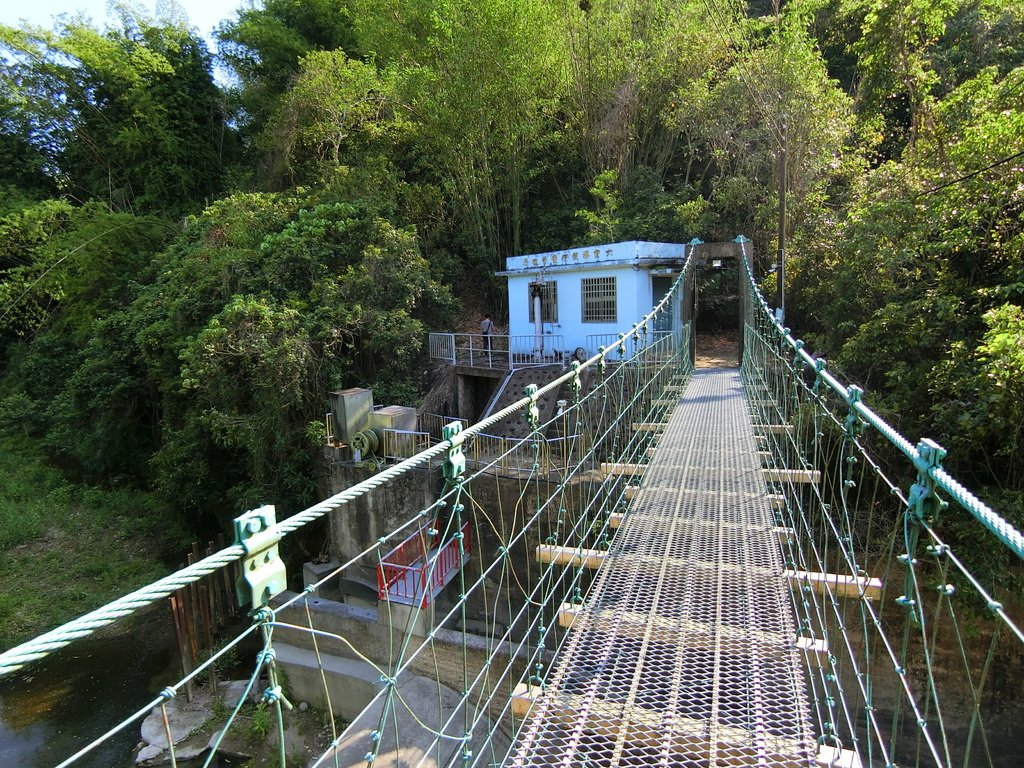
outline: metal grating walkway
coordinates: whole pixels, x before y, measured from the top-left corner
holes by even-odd
[[[813,766],[815,762],[804,676],[781,558],[738,370],[729,369],[697,370],[673,413],[596,580],[588,603],[581,607],[563,606],[573,627],[542,692],[536,686],[525,693],[533,702],[509,759],[510,765],[615,766]]]

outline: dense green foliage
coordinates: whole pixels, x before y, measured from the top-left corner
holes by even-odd
[[[181,557],[191,541],[183,524],[166,515],[163,502],[154,494],[124,488],[104,489],[67,481],[58,470],[48,466],[45,455],[24,436],[0,438],[0,570],[4,575],[4,589],[0,595],[0,648],[6,648],[40,630],[97,607],[123,594],[126,586],[140,584],[163,576],[162,556]]]
[[[415,398],[427,330],[452,322],[457,306],[449,286],[483,285],[495,307],[501,300],[491,275],[509,254],[617,239],[720,240],[743,233],[754,239],[758,274],[771,289],[780,145],[785,136],[790,217],[789,323],[849,379],[870,387],[873,401],[912,438],[928,434],[950,447],[952,467],[1005,508],[1021,515],[1024,466],[1017,447],[1024,422],[1024,257],[1024,11],[1012,0],[793,0],[777,15],[715,2],[514,0],[266,0],[220,25],[220,55],[235,77],[227,87],[214,82],[207,45],[177,19],[146,19],[124,10],[119,24],[101,31],[74,19],[50,30],[0,28],[0,423],[2,431],[37,439],[66,470],[92,483],[127,483],[153,492],[186,519],[224,521],[257,502],[274,501],[286,512],[313,500],[323,393],[338,386],[373,386],[382,400]]]
[[[100,32],[81,22],[68,22],[56,31],[0,30],[0,41],[6,43],[15,63],[6,66],[4,90],[10,92],[34,149],[48,160],[65,196],[76,201],[100,200],[116,211],[153,212],[169,215],[187,212],[220,191],[227,129],[224,122],[223,99],[211,79],[211,59],[204,43],[179,25],[153,23],[123,11],[121,28]]]
[[[1020,384],[1024,375],[1019,317],[1024,298],[1024,155],[1024,13],[1015,3],[920,4],[920,23],[911,25],[904,16],[918,6],[874,7],[862,21],[863,38],[851,46],[863,71],[861,125],[869,130],[859,148],[872,165],[852,183],[850,204],[826,227],[795,232],[799,245],[793,279],[797,312],[793,319],[848,377],[870,389],[872,397],[911,439],[932,436],[951,451],[947,465],[1005,513],[1024,520],[1024,466],[1018,448],[1024,425]],[[880,99],[891,103],[872,110]]]

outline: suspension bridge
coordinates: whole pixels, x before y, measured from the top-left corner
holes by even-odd
[[[188,685],[207,685],[216,666],[246,643],[257,648],[245,681],[203,727],[209,734],[189,765],[211,766],[237,751],[232,735],[263,718],[269,765],[348,766],[936,766],[1015,765],[1021,718],[994,695],[1002,682],[1020,680],[1024,647],[1018,605],[999,595],[993,560],[1020,574],[1024,535],[943,470],[944,450],[932,441],[909,442],[868,407],[860,389],[842,383],[774,318],[752,280],[748,244],[740,237],[743,335],[741,369],[692,368],[692,302],[697,266],[691,257],[665,298],[608,346],[478,424],[448,423],[436,444],[283,521],[267,506],[238,518],[234,545],[1,655],[0,677],[9,675],[204,578],[240,564],[252,622],[186,675],[101,733],[81,734],[81,748],[59,765],[94,765],[101,746],[152,718],[167,737],[150,757],[165,764],[185,765],[172,713]],[[284,538],[327,516],[346,515],[359,500],[382,497],[414,475],[438,484],[436,497],[301,592],[289,592],[278,546]],[[320,599],[318,589],[369,570],[377,576],[377,611]],[[465,451],[500,421],[526,419],[528,435],[469,462]],[[296,756],[291,706],[299,696],[320,710],[324,731]],[[968,538],[993,557],[978,563],[956,545]],[[556,395],[566,404],[542,422],[538,401]]]

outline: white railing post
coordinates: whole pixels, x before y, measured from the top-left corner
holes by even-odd
[[[431,332],[428,337],[428,348],[430,358],[436,360],[443,360],[452,364],[456,363],[455,338],[455,334],[449,333]]]
[[[540,347],[536,346],[537,338],[531,335],[487,335],[486,334],[438,333],[429,333],[428,345],[430,358],[434,360],[442,360],[454,365],[460,362],[473,366],[511,370],[559,361],[556,354],[560,350],[564,351],[564,339],[562,335],[544,334]]]

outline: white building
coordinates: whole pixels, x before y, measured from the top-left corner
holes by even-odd
[[[589,356],[600,346],[610,346],[620,333],[646,314],[667,292],[683,267],[688,250],[701,241],[685,244],[629,241],[511,257],[506,260],[506,269],[496,274],[508,278],[509,337],[535,337],[534,346],[544,358],[581,349]],[[657,327],[654,331],[670,331],[671,327]],[[662,326],[672,320],[666,316]],[[535,311],[539,303],[540,319]]]

